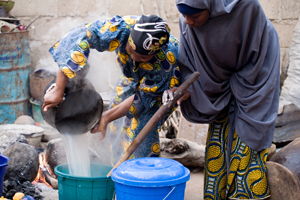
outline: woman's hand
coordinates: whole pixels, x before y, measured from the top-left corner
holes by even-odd
[[[109,122],[107,118],[107,114],[106,116],[107,111],[103,113],[100,120],[100,123],[95,125],[91,130],[90,133],[95,134],[93,133],[101,132],[101,137],[100,135],[99,140],[101,140],[105,137],[106,133],[106,129]]]
[[[49,110],[51,107],[55,107],[56,106],[63,101],[63,97],[64,91],[59,90],[57,86],[56,88],[56,84],[52,84],[46,92],[43,99],[44,101],[43,105],[42,107],[45,112]]]
[[[99,139],[100,140],[104,138],[106,133],[106,129],[108,124],[109,123],[126,115],[126,114],[129,110],[134,98],[134,95],[133,95],[129,97],[120,104],[117,106],[102,113],[101,119],[100,120],[100,124],[95,125],[90,132],[93,133],[101,132],[102,133]]]
[[[162,97],[162,103],[164,104],[169,102],[169,101],[174,99],[174,94],[176,93],[177,87],[174,87],[168,90],[165,90]],[[190,94],[189,90],[185,90],[184,92],[183,90],[183,95],[177,100],[177,104],[180,105],[181,102],[187,99],[190,95]]]
[[[52,107],[54,107],[56,106],[63,101],[63,98],[66,85],[68,81],[68,77],[64,75],[62,71],[60,69],[57,74],[56,83],[51,85],[46,92],[43,98],[44,102],[42,106],[43,111],[46,112]]]

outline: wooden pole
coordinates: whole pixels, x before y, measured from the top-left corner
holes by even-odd
[[[200,76],[200,72],[195,72],[187,78],[177,89],[174,93],[174,99],[169,101],[167,104],[163,104],[147,123],[137,136],[129,146],[122,156],[120,160],[118,162],[107,175],[107,176],[111,176],[111,174],[112,170],[119,166],[122,162],[126,161],[139,146],[148,135],[156,126],[158,123],[162,118],[175,104],[179,98],[183,96],[183,92],[188,89],[189,86]]]

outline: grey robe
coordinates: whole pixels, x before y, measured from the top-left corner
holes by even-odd
[[[189,121],[196,123],[212,123],[224,110],[229,109],[230,128],[229,135],[231,138],[235,130],[239,137],[251,148],[258,151],[269,148],[272,142],[275,124],[275,120],[278,112],[280,72],[280,49],[278,36],[276,31],[272,24],[266,17],[258,1],[256,0],[229,0],[225,1],[221,0],[176,0],[176,3],[183,3],[190,6],[201,9],[208,9],[210,12],[210,17],[202,27],[192,28],[187,25],[183,16],[180,16],[179,22],[181,33],[180,37],[179,58],[182,82],[195,71],[200,72],[200,76],[189,89],[191,93],[191,97],[181,103],[181,110],[184,117]]]

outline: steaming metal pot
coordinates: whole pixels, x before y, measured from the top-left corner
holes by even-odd
[[[66,86],[65,92],[64,99],[57,107],[52,107],[45,113],[42,108],[43,102],[41,104],[41,112],[43,117],[46,122],[63,134],[82,134],[87,132],[91,130],[100,120],[103,110],[103,101],[99,93],[95,91],[94,86],[85,78],[78,81],[69,81]],[[48,89],[57,80],[53,80],[45,89],[44,95]]]

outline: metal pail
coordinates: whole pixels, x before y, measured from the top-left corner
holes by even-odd
[[[29,111],[29,78],[30,70],[29,66],[31,63],[30,57],[29,38],[29,31],[21,31],[23,32],[1,33],[0,36],[0,90],[0,124],[13,123],[16,119],[18,117],[22,115],[28,115]]]

